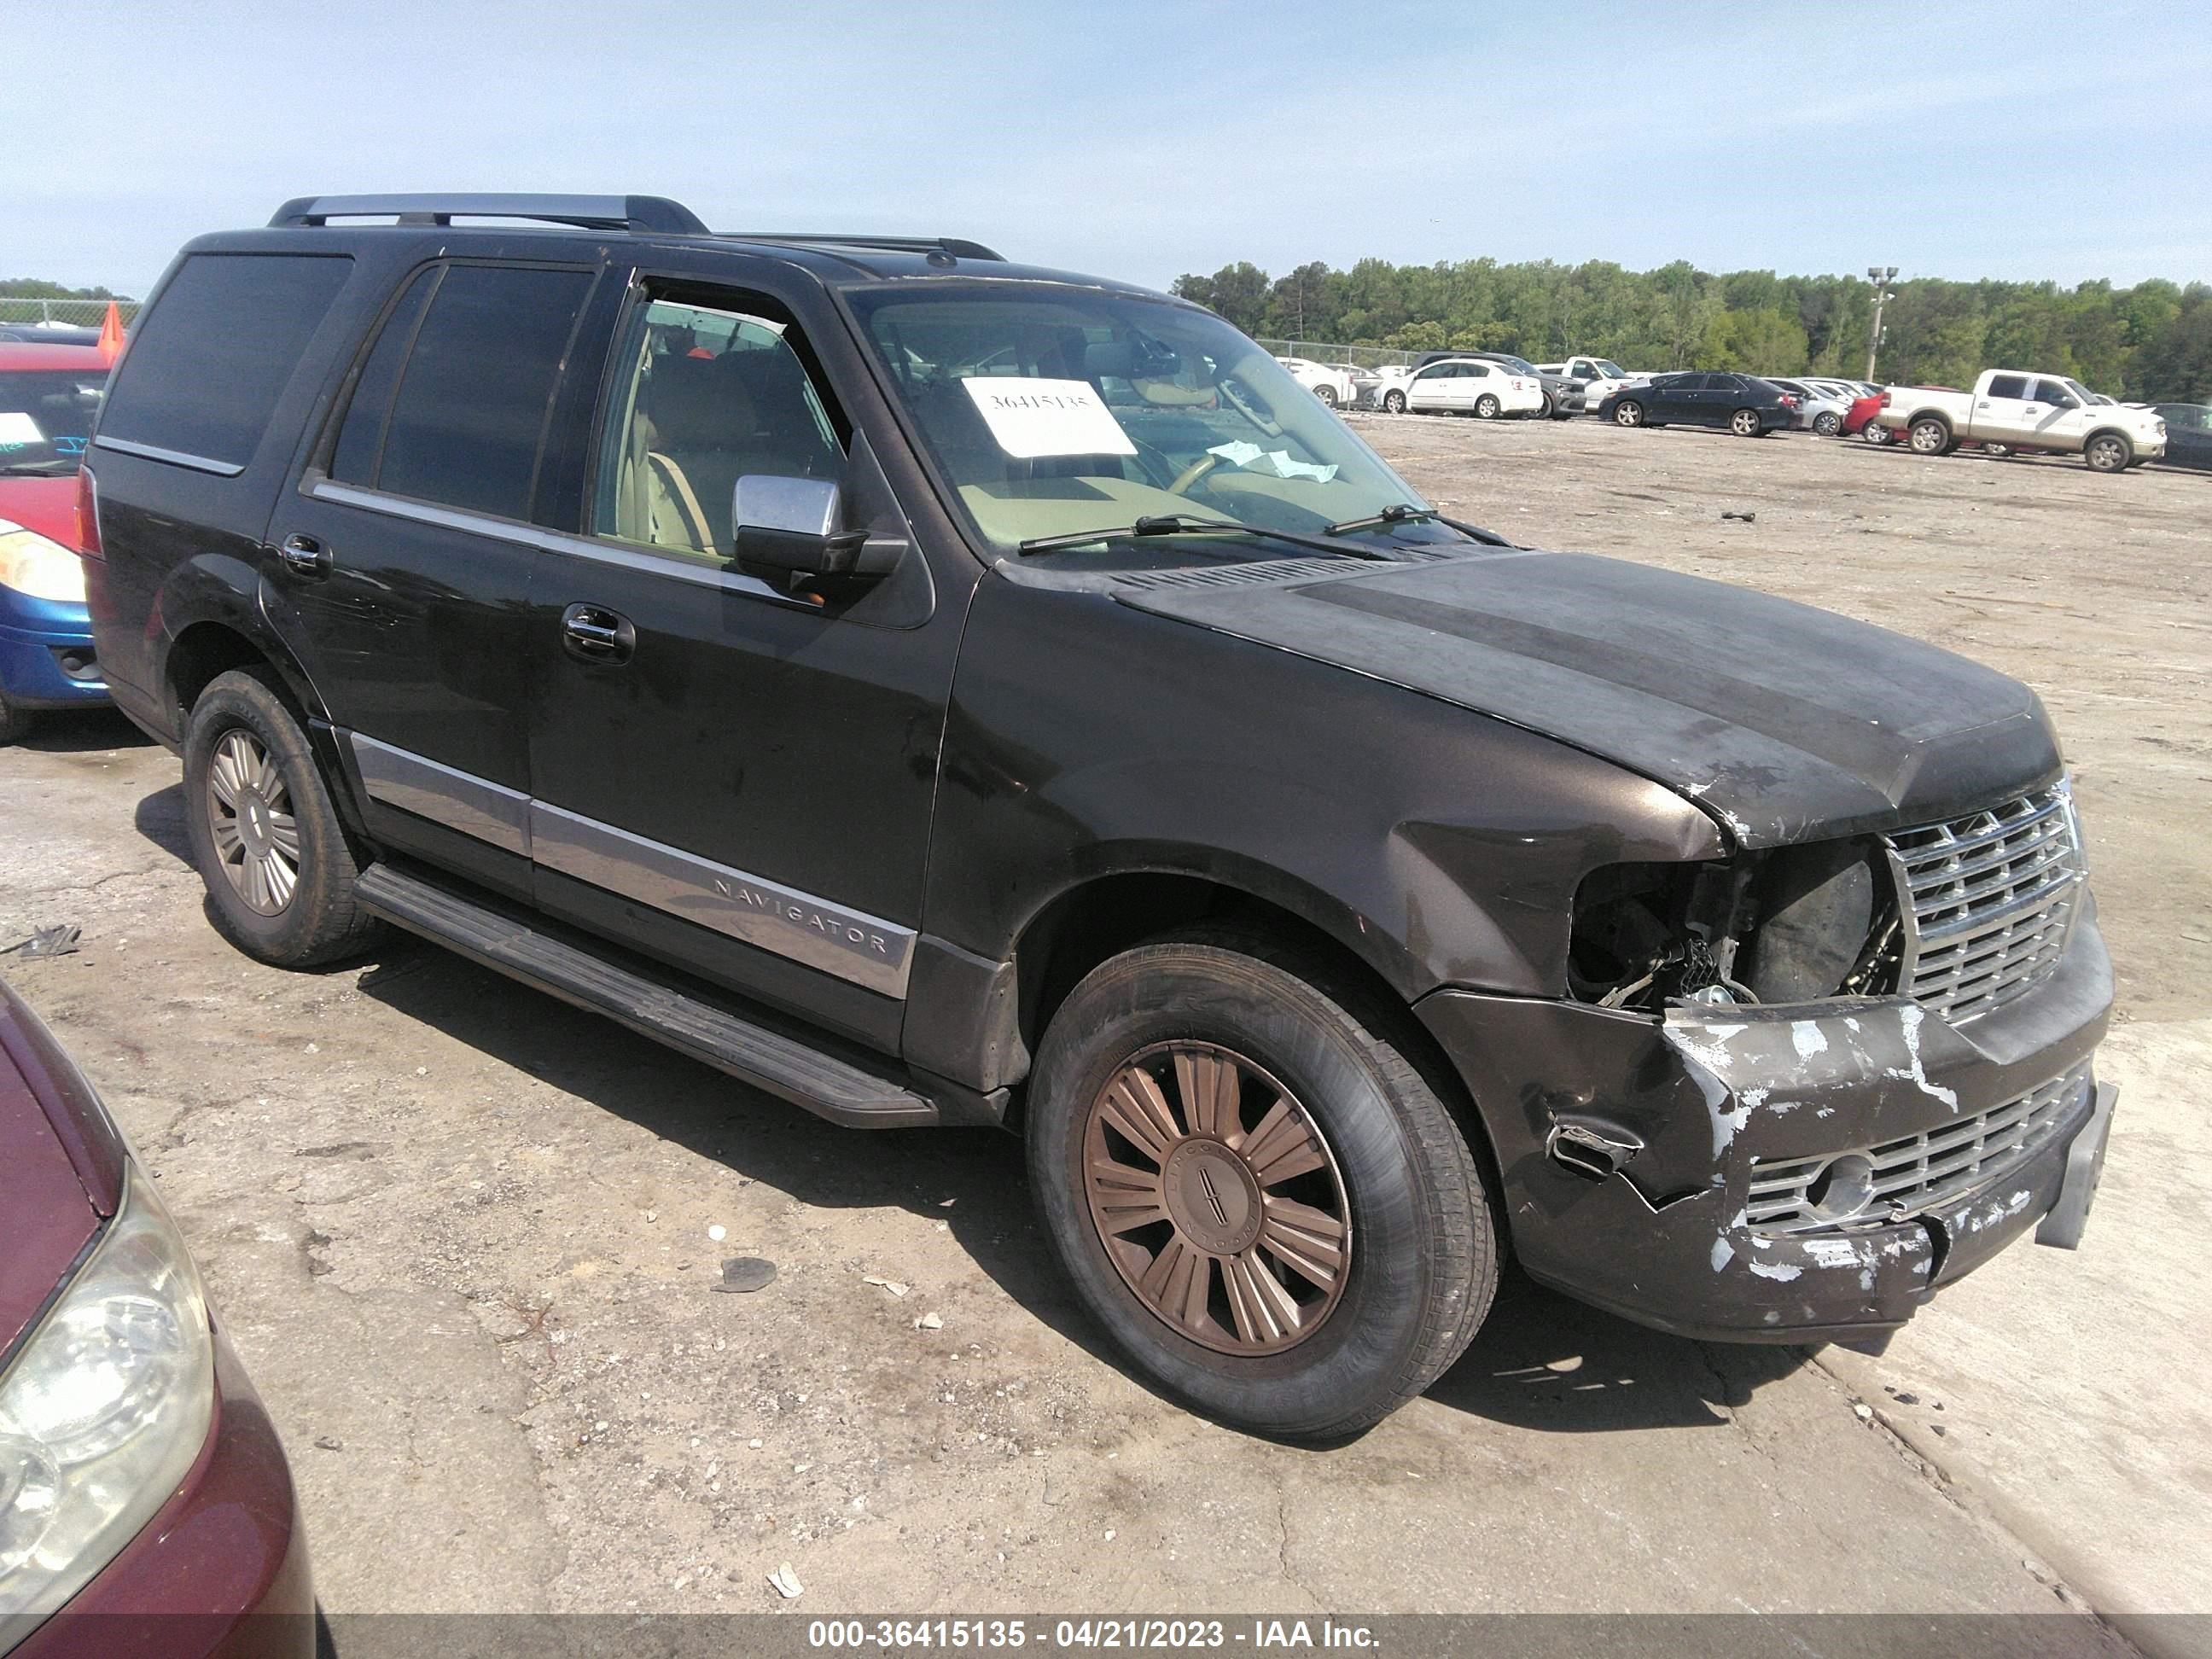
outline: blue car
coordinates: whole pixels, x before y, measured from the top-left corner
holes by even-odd
[[[87,607],[78,540],[76,472],[108,375],[108,359],[89,347],[0,344],[0,743],[19,738],[37,711],[106,703],[108,694],[98,665]]]

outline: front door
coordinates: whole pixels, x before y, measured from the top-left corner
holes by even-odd
[[[2081,447],[2097,413],[2064,383],[2049,379],[2040,379],[2035,384],[2036,400],[2039,409],[2031,441],[2055,449],[2073,450]]]
[[[533,584],[527,622],[535,690],[531,714],[532,838],[538,905],[638,949],[890,1049],[896,1048],[921,908],[932,803],[962,606],[933,602],[931,574],[880,474],[784,296],[638,275],[599,394],[595,453],[580,533],[552,544]],[[849,526],[909,540],[900,568],[875,587],[822,601],[744,575],[732,562],[732,494],[746,475],[840,481]]]
[[[350,378],[344,413],[312,459],[299,490],[279,499],[268,536],[276,550],[263,593],[265,611],[321,694],[362,781],[369,828],[381,843],[437,860],[510,893],[528,891],[526,603],[537,561],[532,498],[548,408],[595,272],[587,267],[458,262],[428,264],[404,283]]]
[[[1458,393],[1466,383],[1460,379],[1461,364],[1445,362],[1419,371],[1408,384],[1407,400],[1409,407],[1425,410],[1449,410],[1460,406]]]
[[[1698,374],[1681,374],[1661,378],[1653,384],[1650,416],[1655,421],[1663,422],[1698,421],[1697,392],[1707,377]]]

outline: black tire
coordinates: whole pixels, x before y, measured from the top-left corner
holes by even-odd
[[[1896,435],[1892,429],[1875,422],[1869,422],[1862,430],[1862,438],[1868,443],[1875,447],[1891,447],[1896,442]]]
[[[1729,419],[1729,429],[1736,435],[1751,439],[1765,435],[1759,410],[1750,408],[1743,408],[1734,411]]]
[[[1954,446],[1951,430],[1947,422],[1937,417],[1924,416],[1913,421],[1906,432],[1908,446],[1914,453],[1924,456],[1947,455]]]
[[[1624,428],[1638,428],[1646,424],[1644,409],[1641,403],[1632,399],[1622,399],[1615,403],[1612,417],[1615,424]]]
[[[12,744],[27,736],[34,720],[32,712],[10,703],[3,696],[0,696],[0,745]]]
[[[1029,1093],[1027,1147],[1030,1180],[1045,1229],[1083,1300],[1130,1362],[1167,1392],[1206,1415],[1251,1431],[1290,1438],[1332,1440],[1364,1430],[1425,1389],[1462,1352],[1486,1315],[1498,1280],[1494,1224],[1472,1151],[1442,1099],[1389,1036],[1395,1016],[1319,965],[1264,940],[1224,933],[1139,946],[1094,969],[1059,1007],[1043,1039]],[[1189,1336],[1146,1304],[1107,1251],[1085,1183],[1086,1132],[1093,1106],[1128,1066],[1164,1042],[1224,1048],[1265,1069],[1302,1106],[1340,1177],[1351,1232],[1340,1293],[1307,1335],[1272,1353],[1237,1353]]]
[[[276,966],[306,969],[343,958],[363,950],[380,932],[380,923],[356,905],[352,893],[359,869],[306,737],[267,670],[240,669],[220,675],[204,690],[190,713],[184,751],[185,814],[195,863],[209,891],[210,917],[222,935],[246,954]],[[281,782],[297,849],[296,876],[286,898],[270,914],[254,908],[218,854],[210,775],[218,747],[234,732],[244,732],[260,747]]]
[[[1324,405],[1332,409],[1338,407],[1340,400],[1334,387],[1327,385],[1315,386],[1315,395]]]
[[[2118,433],[2106,431],[2093,434],[2084,448],[2084,463],[2092,470],[2109,475],[2122,473],[2135,462],[2132,446],[2125,436]]]
[[[1386,412],[1395,415],[1406,412],[1407,401],[1402,390],[1394,388],[1386,392],[1381,399],[1382,406]]]
[[[1552,395],[1548,392],[1542,393],[1540,409],[1536,414],[1536,418],[1544,419],[1551,419],[1556,417],[1556,410],[1555,402]]]
[[[1488,421],[1498,418],[1501,411],[1501,405],[1497,395],[1486,393],[1479,397],[1474,407],[1474,414],[1477,419]]]
[[[1815,416],[1812,428],[1816,434],[1824,437],[1835,437],[1840,429],[1841,417],[1832,410],[1825,410]]]

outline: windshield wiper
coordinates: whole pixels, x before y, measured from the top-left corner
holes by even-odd
[[[1334,537],[1374,528],[1395,526],[1427,520],[1441,524],[1486,545],[1512,546],[1509,541],[1494,532],[1445,516],[1432,509],[1394,503],[1373,515],[1341,521],[1328,526],[1322,534]]]
[[[1301,547],[1332,556],[1380,562],[1397,562],[1390,554],[1376,550],[1332,544],[1321,538],[1236,520],[1185,514],[1141,516],[1131,526],[1060,534],[1021,541],[1017,552],[1027,556],[1105,540],[1195,534],[1243,534]]]

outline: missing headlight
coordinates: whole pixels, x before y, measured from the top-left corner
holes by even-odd
[[[1577,891],[1570,942],[1568,988],[1577,1000],[1607,1006],[1656,1011],[1680,1000],[1796,1003],[1837,996],[1880,994],[1894,988],[1900,939],[1892,881],[1878,844],[1863,838],[1779,849],[1718,864],[1616,864],[1592,872]]]

